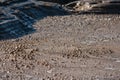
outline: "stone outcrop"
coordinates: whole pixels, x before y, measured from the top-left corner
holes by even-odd
[[[16,38],[27,34],[30,33],[34,32],[36,30],[33,27],[34,22],[36,22],[36,21],[41,19],[47,16],[62,15],[66,14],[66,12],[58,7],[54,7],[58,5],[56,4],[50,4],[39,1],[29,0],[3,0],[5,1],[1,1],[0,10],[0,39],[5,39]]]

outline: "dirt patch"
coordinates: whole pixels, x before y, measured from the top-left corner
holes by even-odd
[[[87,52],[91,55],[97,57],[109,56],[115,52],[111,49],[105,48],[106,47],[102,47],[100,48],[93,48],[88,50]]]
[[[36,61],[35,57],[36,53],[35,55],[36,50],[34,49],[26,49],[25,46],[21,45],[22,46],[17,47],[11,51],[6,54],[8,55],[5,55],[5,60],[9,60],[14,66],[15,64],[15,69],[20,70],[22,70],[26,68],[27,69],[34,69],[35,65],[34,67],[34,62]]]
[[[120,21],[120,16],[116,14],[114,15],[110,14],[105,15],[101,14],[102,15],[88,14],[84,14],[80,15],[76,15],[56,16],[45,17],[36,22],[34,26],[36,30],[36,32],[32,34],[26,35],[20,38],[7,40],[1,40],[0,43],[0,79],[3,80],[119,80],[120,78],[120,45],[119,47],[120,41],[120,27],[119,29]],[[40,16],[38,8],[34,7],[35,8],[29,8],[29,10],[25,8],[25,12],[30,14],[37,18],[36,14]],[[35,13],[31,12],[31,10],[35,10]],[[49,11],[45,13],[50,13]],[[14,29],[18,29],[17,27]],[[5,30],[8,29],[7,27]],[[0,27],[3,28],[5,27]]]
[[[69,51],[63,54],[63,57],[72,58],[87,58],[94,57],[98,57],[111,56],[112,53],[113,55],[114,51],[111,50],[111,49],[103,47],[98,48],[94,47],[89,47],[87,48],[77,48]]]

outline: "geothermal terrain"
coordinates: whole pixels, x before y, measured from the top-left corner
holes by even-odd
[[[92,10],[88,12],[76,13],[69,12],[64,9],[60,4],[56,3],[40,1],[41,0],[14,0],[8,1],[10,0],[1,0],[0,7],[0,80],[120,80],[120,7],[119,2],[110,2],[110,4],[105,5],[101,7],[97,7]]]

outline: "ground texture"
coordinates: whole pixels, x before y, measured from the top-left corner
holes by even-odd
[[[42,9],[46,6],[43,7],[33,6],[32,7],[28,5],[25,7],[11,7],[13,6],[9,7],[15,11],[10,15],[6,15],[11,17],[15,15],[17,16],[13,18],[9,18],[8,22],[7,23],[12,20],[18,23],[16,23],[16,24],[12,22],[9,23],[13,25],[5,25],[3,24],[7,22],[4,20],[8,17],[2,18],[3,14],[2,13],[0,17],[1,21],[3,19],[0,24],[0,40],[0,80],[120,80],[120,18],[119,14],[80,14],[58,15],[56,12],[56,15],[45,16],[49,13],[48,12],[44,12],[46,10],[50,10],[53,14],[55,10],[52,10],[47,7],[44,9]],[[30,34],[26,34],[28,30],[32,28],[28,26],[30,25],[35,30]],[[28,22],[33,20],[35,22],[30,22],[31,24]],[[32,8],[33,12],[30,12]],[[40,15],[44,13],[46,14],[44,15]],[[44,11],[42,13],[41,9]],[[41,18],[41,16],[44,16],[44,17]],[[23,34],[25,32],[26,35]],[[0,8],[3,9],[4,7]],[[8,9],[5,8],[7,11]],[[18,36],[21,35],[22,34],[22,36]],[[26,2],[25,5],[27,4]],[[19,22],[16,21],[21,21]],[[19,24],[20,26],[17,25]],[[16,25],[17,27],[14,26]],[[21,25],[26,25],[24,26]],[[5,37],[10,37],[8,38]]]
[[[91,14],[89,15],[75,15],[61,16],[47,17],[39,21],[34,24],[34,27],[37,31],[34,33],[17,39],[13,39],[2,41],[0,41],[0,72],[0,76],[1,80],[119,80],[120,78],[120,46],[119,47],[120,41],[120,31],[119,33],[120,27],[119,28],[120,22],[120,16],[118,15],[95,15]]]

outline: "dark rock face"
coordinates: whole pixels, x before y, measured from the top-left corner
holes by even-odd
[[[42,2],[36,1],[35,2],[24,0],[7,0],[2,2],[0,2],[4,4],[0,6],[0,40],[3,39],[8,39],[15,38],[23,36],[27,34],[29,34],[35,31],[35,29],[33,27],[34,22],[36,22],[36,21],[41,19],[47,16],[62,15],[66,14],[66,12],[62,9],[61,9],[54,7],[54,3],[53,5],[46,6],[48,5],[42,4],[40,3]]]
[[[28,1],[26,0],[1,0],[0,3],[2,6],[6,6],[11,5],[15,3],[18,3]]]
[[[65,4],[71,2],[76,1],[78,0],[37,0],[40,1],[52,2],[61,4]]]
[[[35,1],[39,1],[52,2],[61,4],[65,4],[71,2],[76,1],[78,0],[37,0]],[[8,5],[13,3],[17,3],[26,1],[28,0],[0,0],[0,4],[1,3],[4,5]]]

